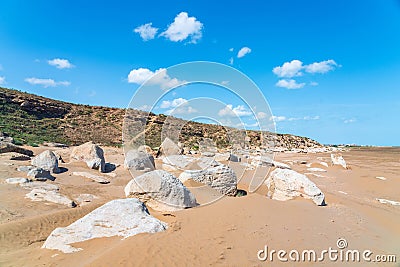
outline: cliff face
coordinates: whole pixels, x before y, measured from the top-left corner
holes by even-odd
[[[32,144],[39,144],[46,141],[63,143],[74,145],[90,141],[106,145],[122,145],[122,129],[124,117],[126,113],[124,109],[72,104],[0,87],[0,132],[6,132],[18,142]],[[148,114],[139,110],[129,114],[134,119],[142,122],[146,129],[146,144],[152,147],[158,147],[161,142],[161,131],[167,118],[169,122],[185,125],[181,128],[179,139],[187,148],[196,148],[200,139],[209,138],[214,140],[218,147],[223,148],[229,146],[227,131],[224,127],[180,120],[162,115]],[[272,142],[278,147],[289,149],[298,149],[314,147],[321,147],[320,143],[308,138],[285,134],[264,134],[265,140],[261,141],[260,133],[255,131],[246,131],[246,140],[250,146],[259,147]]]

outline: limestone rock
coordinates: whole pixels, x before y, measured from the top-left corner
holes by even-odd
[[[34,182],[24,183],[20,184],[20,186],[24,189],[31,190],[36,189],[40,189],[50,191],[50,190],[54,191],[58,191],[59,189],[60,188],[56,185],[48,183],[42,182],[32,181]]]
[[[26,178],[9,178],[5,180],[6,183],[11,184],[21,184],[30,182],[30,180]]]
[[[179,145],[174,143],[170,138],[166,137],[162,143],[161,144],[156,157],[173,155],[179,155],[183,153],[182,149]]]
[[[85,177],[101,184],[106,184],[110,183],[110,181],[104,177],[97,175],[92,174],[87,172],[73,172],[72,175],[76,176],[80,176]]]
[[[307,168],[307,171],[316,172],[328,172],[324,169],[320,168]]]
[[[30,157],[33,156],[33,151],[20,147],[8,142],[0,141],[0,154],[4,153],[13,152],[14,152],[26,155]]]
[[[38,181],[54,180],[54,178],[55,177],[51,176],[50,171],[35,167],[35,168],[30,169],[27,174],[28,177]]]
[[[308,199],[312,199],[315,204],[320,205],[325,205],[324,195],[318,187],[310,180],[304,175],[288,169],[281,169],[277,168],[272,172],[264,183],[266,184],[269,190],[268,195],[273,199],[283,201],[291,199],[295,197],[301,196]]]
[[[65,253],[70,253],[82,250],[81,248],[72,247],[72,244],[96,238],[118,236],[126,238],[141,233],[154,233],[163,231],[167,229],[167,224],[160,221],[149,214],[145,205],[137,199],[132,198],[128,199],[121,199],[113,200],[96,209],[90,213],[66,227],[62,228],[56,228],[49,236],[43,244],[42,248],[59,250]]]
[[[217,166],[209,167],[203,170],[188,170],[183,172],[179,177],[179,181],[186,181],[187,179],[191,179],[198,182],[208,185],[216,190],[221,193],[230,196],[234,196],[237,191],[237,179],[236,175],[233,170],[229,167],[222,164],[218,164]]]
[[[143,201],[150,207],[159,211],[173,211],[193,207],[197,205],[194,195],[173,175],[163,170],[155,170],[136,177],[129,182],[125,188],[125,195],[128,197],[136,197]]]
[[[344,159],[340,153],[336,153],[338,154],[331,154],[331,160],[333,165],[339,165],[343,167],[345,169],[347,169],[347,165]]]
[[[124,162],[125,168],[129,169],[138,170],[144,170],[147,168],[151,170],[155,170],[155,166],[154,157],[151,155],[146,153],[146,152],[135,150],[129,150],[125,155],[125,160]]]
[[[105,162],[103,149],[99,146],[95,144],[92,143],[94,142],[88,142],[86,143],[81,145],[74,148],[70,156],[72,160],[73,159],[80,161],[84,161],[90,169],[97,169],[101,171],[101,172],[105,172]]]
[[[58,160],[56,156],[52,151],[48,150],[46,150],[41,153],[33,158],[31,162],[32,165],[39,168],[50,171],[52,173],[59,173],[60,171],[58,167]]]
[[[14,160],[21,161],[28,160],[32,159],[28,156],[20,153],[17,153],[15,152],[11,154],[10,159],[10,160]]]
[[[76,204],[72,200],[65,196],[60,194],[58,191],[54,190],[49,190],[37,188],[34,188],[30,193],[26,194],[26,197],[31,199],[33,201],[46,201],[58,204],[66,205],[68,207],[76,207]]]

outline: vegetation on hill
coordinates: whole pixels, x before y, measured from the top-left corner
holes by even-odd
[[[5,132],[14,138],[17,143],[34,145],[46,142],[55,142],[75,145],[90,141],[106,145],[118,146],[122,144],[122,129],[125,113],[124,109],[73,104],[5,88],[0,88],[0,132]],[[200,138],[209,138],[214,140],[218,147],[225,147],[229,145],[226,129],[222,126],[205,124],[185,121],[179,137],[180,141],[190,148],[197,149]],[[152,147],[158,147],[161,143],[161,132],[165,121],[168,117],[162,114],[158,115],[152,113],[148,114],[137,110],[135,114],[146,124],[146,144]],[[275,145],[288,148],[315,147],[321,146],[318,142],[304,137],[299,137],[291,135],[275,134],[270,133],[267,141],[273,141]],[[251,145],[261,146],[260,133],[253,131],[247,131],[248,140]],[[181,123],[180,119],[173,118]]]

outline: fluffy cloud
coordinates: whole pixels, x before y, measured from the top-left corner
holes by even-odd
[[[171,101],[162,101],[161,106],[160,104],[160,108],[166,108],[177,107],[181,105],[186,104],[188,101],[186,99],[182,98],[177,98]]]
[[[266,113],[262,112],[258,112],[257,114],[257,118],[260,119],[264,119],[268,117],[268,115]]]
[[[183,105],[185,106],[180,106],[169,110],[165,113],[168,115],[186,114],[188,114],[196,113],[197,111],[197,110],[190,106],[187,106]]]
[[[347,124],[356,122],[356,119],[352,118],[353,119],[348,119],[344,120],[344,123]]]
[[[234,51],[234,48],[230,48],[229,51],[232,52]]]
[[[276,84],[277,87],[281,87],[289,89],[299,89],[305,86],[305,83],[298,83],[293,79],[288,79],[290,80],[284,79],[280,79]]]
[[[148,80],[148,84],[151,85],[158,85],[163,89],[167,89],[175,87],[185,82],[181,81],[175,78],[171,78],[167,73],[167,71],[165,68],[161,68],[157,70],[154,72],[148,69],[144,68],[140,68],[136,69],[132,69],[128,75],[128,83],[142,84]]]
[[[26,78],[25,81],[33,85],[40,85],[46,88],[49,87],[55,87],[60,85],[65,86],[69,86],[70,84],[70,82],[66,81],[61,81],[57,82],[52,79],[45,79],[37,78],[31,77],[33,78]]]
[[[318,120],[321,118],[318,116],[312,116],[296,117],[292,117],[288,118],[284,116],[272,116],[270,119],[270,120],[275,122],[290,121],[297,121],[302,120],[307,121],[314,120]]]
[[[190,43],[196,43],[200,38],[201,40],[202,34],[203,24],[194,17],[189,17],[187,12],[181,12],[175,17],[174,22],[170,24],[167,30],[163,32],[160,36],[163,36],[171,41],[175,42],[179,42],[185,40],[190,37]]]
[[[284,77],[289,78],[297,76],[301,76],[302,74],[301,70],[303,69],[303,64],[301,61],[297,60],[293,60],[290,62],[285,62],[282,66],[278,66],[274,68],[273,69],[273,73],[279,77]]]
[[[52,66],[54,66],[59,69],[64,69],[73,68],[74,66],[66,59],[54,58],[56,59],[48,60],[48,64]]]
[[[252,112],[246,109],[243,105],[239,105],[235,107],[232,106],[234,105],[228,104],[225,108],[221,109],[218,113],[218,115],[222,117],[227,116],[233,117],[236,116],[240,117],[244,116],[248,116],[252,115]]]
[[[156,33],[157,35],[158,28],[152,27],[152,23],[148,23],[138,27],[133,30],[134,32],[139,34],[141,38],[145,41],[147,41],[155,38]]]
[[[244,47],[240,49],[237,55],[238,58],[242,58],[243,57],[247,54],[251,53],[251,49],[248,47]]]
[[[311,64],[305,66],[305,71],[309,73],[319,73],[323,74],[335,69],[338,65],[334,60],[330,59],[331,60],[327,60],[319,62],[315,62]]]
[[[0,76],[0,85],[6,84],[5,83],[5,77],[4,76]]]
[[[288,119],[284,116],[273,116],[269,119],[275,122],[278,122],[287,120]]]

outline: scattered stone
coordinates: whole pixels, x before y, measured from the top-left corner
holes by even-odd
[[[324,169],[320,168],[307,168],[307,171],[316,172],[328,172]]]
[[[347,195],[349,193],[347,193],[343,191],[338,191],[339,193]]]
[[[63,148],[67,148],[68,146],[68,145],[60,143],[52,142],[45,142],[44,141],[43,146],[52,147]]]
[[[280,169],[278,168],[271,172],[265,183],[269,189],[268,196],[276,200],[285,201],[291,199],[295,197],[301,196],[308,199],[312,199],[314,203],[321,206],[325,204],[324,195],[318,187],[310,180],[304,175],[296,172],[292,170],[284,169]]]
[[[58,191],[59,189],[60,188],[56,185],[43,182],[40,182],[34,181],[32,182],[20,184],[21,187],[28,190],[39,189],[50,191]]]
[[[92,142],[88,142],[74,148],[71,153],[70,158],[73,159],[80,161],[84,161],[90,169],[97,169],[102,172],[105,172],[105,162],[103,149],[99,146],[95,144]]]
[[[304,173],[304,175],[312,175],[319,178],[324,178],[325,176],[315,173]]]
[[[50,180],[54,180],[54,178],[55,177],[51,176],[50,171],[35,167],[35,168],[32,169],[28,171],[27,175],[28,177],[33,179],[37,181],[43,181]]]
[[[186,181],[187,179],[191,179],[198,182],[208,185],[216,190],[221,193],[230,196],[235,196],[237,189],[237,179],[236,175],[233,170],[229,167],[225,165],[217,163],[219,164],[216,166],[211,166],[203,170],[189,170],[182,172],[178,179],[181,181]]]
[[[124,162],[125,168],[129,169],[138,170],[145,170],[147,167],[150,171],[155,169],[155,165],[154,158],[152,155],[146,153],[146,152],[135,150],[131,150],[126,153],[125,154],[125,160]]]
[[[56,156],[52,151],[48,150],[46,150],[41,153],[33,158],[31,162],[32,165],[39,168],[49,171],[52,173],[59,173],[60,171],[58,167],[58,160]]]
[[[26,178],[9,178],[5,180],[7,182],[5,183],[12,184],[21,184],[30,182],[30,180]]]
[[[30,157],[34,156],[33,155],[33,151],[20,147],[8,142],[0,141],[0,154],[4,153],[13,152],[14,152],[26,155]]]
[[[150,207],[155,210],[162,211],[173,211],[193,207],[197,205],[195,197],[174,175],[162,170],[155,170],[136,177],[129,182],[125,188],[125,193],[126,197],[132,197],[137,198],[146,203]]]
[[[344,159],[340,153],[336,153],[338,154],[331,154],[331,160],[333,165],[339,165],[343,167],[345,169],[347,169],[347,167],[346,163]]]
[[[90,194],[81,194],[75,199],[77,203],[81,206],[85,205],[95,200],[96,199],[98,199],[98,197],[94,195]]]
[[[65,162],[62,157],[59,153],[60,152],[55,151],[53,152],[57,159],[59,163],[65,163]]]
[[[387,178],[381,176],[377,176],[376,179],[385,180],[387,180]]]
[[[30,166],[21,166],[17,168],[17,170],[23,172],[27,173],[31,170],[35,168],[36,167]]]
[[[137,150],[151,155],[154,156],[156,156],[157,153],[149,146],[147,145],[141,145]]]
[[[125,238],[141,233],[154,233],[163,231],[167,229],[167,224],[160,221],[150,215],[145,205],[137,199],[131,198],[129,199],[121,199],[113,200],[96,209],[90,213],[66,227],[62,228],[56,228],[49,236],[43,244],[42,248],[59,250],[65,253],[70,253],[79,251],[83,249],[70,246],[72,244],[96,238],[117,236],[121,236]]]
[[[230,154],[229,159],[229,161],[236,162],[241,162],[241,158],[237,155],[233,154]]]
[[[230,153],[215,153],[214,159],[217,161],[228,161],[230,157]]]
[[[92,174],[87,172],[73,172],[72,175],[77,176],[81,176],[92,180],[101,184],[106,184],[110,183],[110,181],[104,177],[97,175]]]
[[[201,152],[201,155],[205,157],[214,157],[215,155],[215,153],[206,151],[205,152]]]
[[[174,143],[170,138],[166,137],[160,146],[156,157],[174,155],[178,155],[182,154],[183,150],[182,149],[179,145]]]
[[[10,160],[15,160],[20,161],[28,160],[32,159],[28,156],[20,153],[12,153],[10,157]]]
[[[14,141],[15,140],[6,133],[0,132],[0,142],[13,143]]]
[[[37,188],[35,188],[29,193],[25,196],[33,201],[46,201],[58,204],[66,205],[68,207],[76,207],[76,205],[74,201],[65,196],[60,194],[58,191],[52,190],[48,190]]]
[[[328,163],[324,162],[322,162],[318,163],[322,165],[322,166],[329,167]]]
[[[391,200],[384,199],[380,198],[376,198],[376,200],[383,204],[388,204],[396,206],[400,206],[400,202],[395,201]]]
[[[272,164],[273,166],[278,168],[285,169],[291,169],[291,167],[289,165],[275,161],[273,161]]]
[[[164,170],[168,171],[167,169],[171,170],[169,171],[174,171],[180,169],[185,169],[192,163],[196,160],[195,158],[183,155],[169,155],[171,156],[166,156],[162,158],[163,165],[162,165]]]

